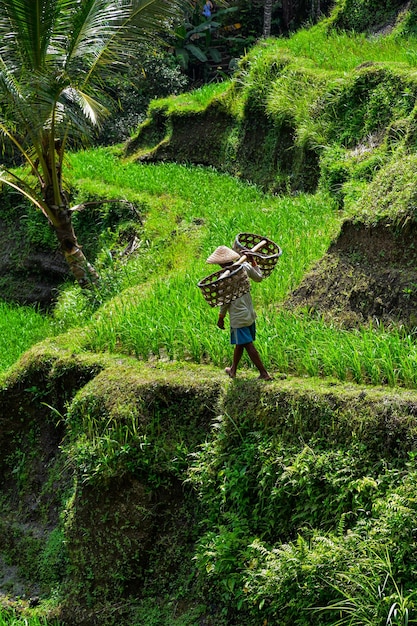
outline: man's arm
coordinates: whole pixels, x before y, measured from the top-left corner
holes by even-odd
[[[217,325],[219,328],[224,329],[225,325],[224,324],[224,320],[228,311],[230,304],[230,303],[221,306],[220,309],[218,318]]]
[[[245,266],[248,276],[255,282],[261,282],[263,279],[262,271],[257,264],[255,258],[247,254],[247,263],[246,261]]]

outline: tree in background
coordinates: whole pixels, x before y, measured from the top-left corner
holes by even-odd
[[[240,25],[238,18],[238,6],[229,6],[228,0],[220,0],[213,5],[209,15],[203,12],[204,0],[191,3],[182,20],[177,26],[172,36],[166,38],[167,43],[179,65],[193,87],[218,79],[222,80],[231,73],[230,63],[231,59],[243,55],[248,42],[240,35]]]
[[[266,38],[270,37],[271,33],[272,12],[273,6],[273,0],[265,0],[264,5],[264,12],[263,33],[263,37]]]
[[[101,145],[109,145],[126,141],[145,119],[149,103],[153,98],[161,98],[181,93],[187,89],[188,83],[188,78],[181,70],[180,66],[175,57],[163,43],[154,42],[150,43],[139,43],[129,64],[123,68],[121,73],[111,80],[107,81],[107,91],[117,103],[117,108],[99,129],[94,143]]]
[[[282,16],[283,30],[286,32],[299,28],[304,22],[314,23],[324,15],[329,13],[331,8],[334,4],[334,0],[281,0]]]
[[[0,128],[5,154],[19,156],[30,169],[24,174],[3,166],[0,172],[0,180],[16,189],[30,200],[33,205],[45,215],[57,237],[62,251],[74,276],[81,286],[86,286],[97,280],[97,274],[86,258],[77,240],[72,223],[72,216],[75,209],[71,208],[63,177],[64,158],[67,150],[82,145],[107,116],[112,102],[107,89],[107,82],[117,75],[122,63],[129,58],[132,43],[148,39],[161,29],[162,23],[167,29],[171,19],[178,13],[179,0],[0,0]]]
[[[261,37],[278,36],[287,35],[303,25],[317,22],[319,18],[329,14],[335,0],[233,0],[232,4],[238,7],[237,19],[242,25],[241,34],[245,37],[253,37],[253,43]]]

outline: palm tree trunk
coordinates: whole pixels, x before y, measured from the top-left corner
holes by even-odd
[[[64,205],[60,207],[54,206],[49,206],[53,219],[52,226],[55,232],[59,242],[61,250],[68,264],[72,274],[81,287],[85,288],[97,283],[99,277],[94,267],[90,264],[82,251],[81,247],[78,243],[73,227],[71,213],[68,207]]]
[[[52,226],[55,232],[60,245],[61,250],[69,266],[70,271],[78,283],[83,288],[90,287],[98,282],[99,277],[93,266],[89,263],[77,241],[72,222],[72,215],[69,205],[67,196],[62,187],[62,160],[55,161],[51,164],[50,158],[44,160],[49,164],[48,171],[50,183],[43,188],[43,195],[48,208],[47,212]],[[56,176],[54,189],[52,172],[55,170]],[[60,201],[60,206],[56,204],[57,200]],[[57,155],[61,156],[59,150]]]
[[[98,282],[99,277],[95,269],[88,261],[80,248],[74,248],[72,253],[64,252],[64,255],[68,264],[72,274],[82,288],[86,288],[90,287]]]
[[[265,0],[264,9],[263,33],[263,38],[267,38],[271,36],[271,32],[272,10],[273,0]]]
[[[282,6],[283,22],[285,30],[288,30],[290,22],[291,4],[291,0],[282,0]]]

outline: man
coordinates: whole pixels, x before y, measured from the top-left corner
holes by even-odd
[[[217,325],[221,329],[225,328],[224,319],[229,312],[230,330],[230,343],[235,346],[233,356],[232,366],[224,370],[231,378],[235,378],[238,365],[245,350],[253,363],[259,371],[259,378],[263,380],[272,380],[262,361],[254,343],[256,332],[256,317],[250,291],[227,304],[221,305]],[[229,267],[240,258],[239,254],[226,246],[220,246],[207,258],[207,263],[220,265],[223,269]],[[242,265],[249,278],[257,282],[262,282],[262,273],[255,260],[250,254],[246,253],[247,260]]]

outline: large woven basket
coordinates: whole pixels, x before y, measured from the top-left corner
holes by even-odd
[[[206,301],[213,307],[226,304],[243,295],[250,290],[250,281],[244,268],[239,262],[231,267],[229,273],[222,269],[201,280],[198,284]],[[243,256],[246,253],[256,258],[256,261],[262,272],[264,279],[270,275],[282,253],[280,247],[270,240],[255,234],[247,233],[240,233],[236,238],[233,246],[234,250]],[[251,249],[262,242],[262,246],[259,247],[256,252],[252,252]]]
[[[204,297],[210,306],[214,307],[226,304],[243,295],[250,290],[250,283],[246,271],[242,265],[237,266],[232,266],[230,273],[226,276],[221,276],[225,274],[224,268],[201,280],[197,285],[201,290]]]
[[[281,248],[272,241],[259,235],[248,233],[239,233],[236,237],[233,247],[235,251],[242,255],[249,253],[256,258],[256,261],[262,272],[264,278],[268,277],[275,267],[282,252]],[[262,242],[266,242],[255,252],[250,252],[253,247]]]

